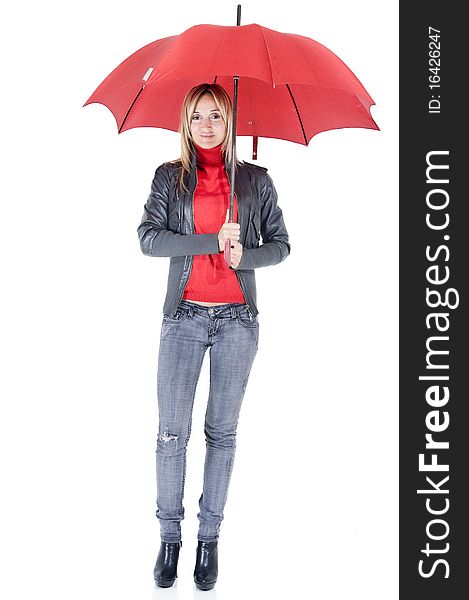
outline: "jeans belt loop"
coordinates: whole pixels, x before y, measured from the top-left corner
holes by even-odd
[[[233,305],[230,306],[231,312],[231,318],[236,318],[236,317],[238,314],[238,312],[235,306]]]
[[[194,313],[194,307],[190,305],[187,310],[188,310],[188,314],[189,318],[192,318]]]

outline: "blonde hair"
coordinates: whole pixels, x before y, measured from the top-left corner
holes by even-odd
[[[191,122],[193,114],[201,97],[206,94],[211,95],[225,123],[225,135],[222,141],[222,145],[221,150],[224,157],[230,164],[234,158],[235,166],[238,162],[235,152],[232,157],[232,121],[233,113],[231,100],[228,94],[223,87],[215,83],[211,84],[205,83],[194,87],[187,93],[182,105],[179,130],[181,135],[181,156],[180,161],[182,165],[180,179],[180,187],[187,190],[184,180],[184,174],[190,172],[191,168],[191,156],[195,150],[191,132]]]

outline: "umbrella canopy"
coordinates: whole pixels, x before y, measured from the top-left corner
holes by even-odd
[[[319,132],[337,128],[354,127],[378,129],[369,111],[374,101],[354,74],[334,53],[316,41],[300,35],[282,33],[254,24],[241,26],[196,25],[179,35],[158,40],[145,46],[123,61],[98,87],[85,104],[100,103],[109,108],[115,117],[119,133],[135,127],[157,127],[178,131],[181,105],[185,95],[193,86],[204,82],[221,84],[232,96],[233,76],[239,76],[239,91],[236,135],[278,138],[307,145],[311,138]]]

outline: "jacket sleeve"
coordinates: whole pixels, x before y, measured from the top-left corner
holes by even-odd
[[[178,234],[168,229],[168,208],[170,184],[170,175],[168,167],[164,164],[157,168],[151,187],[151,192],[145,205],[142,220],[137,230],[143,255],[165,257],[192,255],[219,254],[218,239],[218,234]]]
[[[268,266],[277,264],[284,260],[290,253],[290,247],[288,234],[284,222],[282,212],[277,203],[277,194],[271,177],[266,173],[264,173],[261,184],[261,229],[262,243],[259,247],[250,249],[244,247],[240,263],[235,270],[245,270]]]

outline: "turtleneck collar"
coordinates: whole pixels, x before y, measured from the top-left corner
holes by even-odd
[[[194,142],[196,150],[197,158],[197,165],[216,165],[220,166],[224,164],[224,160],[223,155],[221,150],[222,146],[222,143],[215,147],[209,149],[203,148],[198,145]]]

